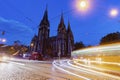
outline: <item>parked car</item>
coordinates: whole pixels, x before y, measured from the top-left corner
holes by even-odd
[[[43,60],[42,56],[40,56],[42,55],[37,52],[32,52],[31,57],[30,55],[29,60]]]

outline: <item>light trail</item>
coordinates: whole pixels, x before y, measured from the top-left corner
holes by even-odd
[[[105,71],[106,69],[97,68],[97,67],[90,66],[86,65],[88,66],[78,63],[77,61],[73,61],[74,63],[80,66],[87,67],[85,68],[90,68],[102,71]]]
[[[15,61],[27,63],[35,63],[36,62],[46,64],[46,63],[51,64],[53,62],[51,61],[43,61],[33,60],[23,59],[11,58],[10,61]]]
[[[24,66],[26,65],[22,63],[12,62],[8,62],[10,63],[19,65]]]
[[[111,62],[99,61],[101,62],[97,61],[91,60],[89,62],[93,63],[97,63],[100,64],[98,63],[103,64],[107,64],[120,66],[120,63]],[[84,60],[76,59],[76,60],[84,62]]]
[[[115,76],[108,74],[100,72],[94,70],[86,69],[86,70],[100,74],[106,76],[117,79],[119,80],[120,78],[120,77]],[[104,70],[106,69],[101,69],[99,68],[86,65],[81,64],[76,62],[75,60],[74,63],[80,66],[84,66],[84,67],[96,69],[105,71]],[[68,62],[70,66],[71,65],[72,65],[70,62]],[[81,70],[81,67],[77,67],[80,68]],[[73,65],[73,66],[74,66],[75,65]]]
[[[68,61],[70,61],[69,60],[65,61],[62,62],[66,62],[68,65],[67,67],[66,64],[59,65],[62,66],[63,68],[63,66],[67,68],[73,69],[74,70],[83,72],[91,74],[91,72],[85,71],[86,70],[82,69],[82,66],[80,69],[72,67],[69,67],[73,65],[70,65]],[[95,73],[94,75],[96,75]]]
[[[86,80],[92,80],[88,78],[83,76],[78,75],[72,72],[66,70],[57,66],[58,64],[60,67],[60,64],[59,64],[55,61],[52,63],[54,67],[60,70],[72,75],[80,78]],[[56,66],[56,64],[57,64],[57,65]]]
[[[98,52],[111,51],[120,51],[120,44],[113,44],[109,45],[104,46],[106,45],[103,46],[100,46],[96,47],[83,49],[81,50],[77,50],[72,52],[73,56],[76,55],[82,55],[89,54],[93,55],[91,54],[96,54],[97,56],[97,53],[91,53],[94,52]],[[117,53],[112,53],[115,54]],[[108,55],[108,54],[107,53],[107,55]],[[118,53],[118,55],[119,55],[119,54]]]
[[[72,69],[77,71],[77,72],[81,71],[85,73],[90,73],[88,75],[94,76],[95,75],[96,75],[96,79],[98,75],[99,77],[100,75],[105,77],[105,78],[109,77],[110,78],[118,79],[119,80],[120,77],[115,76],[101,72],[100,72],[93,70],[85,68],[71,64],[70,61],[72,60],[61,60],[61,63],[60,61],[61,65],[56,62],[54,63],[60,66]],[[59,70],[63,69],[61,70],[65,72],[67,71],[64,69],[57,66]],[[66,62],[67,64],[63,64]],[[85,64],[84,66],[86,67]],[[68,64],[68,66],[66,65]],[[68,72],[70,72],[69,70]],[[73,67],[70,67],[71,66]],[[90,68],[91,68],[91,67],[90,66]],[[61,69],[59,69],[59,68],[60,68]],[[64,70],[65,70],[66,71],[64,71]],[[92,73],[92,74],[91,75],[91,73]]]

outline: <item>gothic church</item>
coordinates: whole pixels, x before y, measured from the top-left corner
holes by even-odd
[[[31,51],[33,52],[37,52],[43,56],[44,57],[59,57],[57,56],[66,57],[71,57],[71,51],[73,50],[74,40],[73,34],[71,30],[70,23],[68,20],[68,25],[67,30],[65,25],[64,22],[64,18],[62,13],[61,17],[60,22],[58,26],[57,33],[57,35],[55,36],[50,37],[50,24],[48,18],[48,13],[47,8],[44,13],[43,19],[41,21],[39,25],[38,35],[35,35],[32,40],[31,43],[32,44],[31,47]]]

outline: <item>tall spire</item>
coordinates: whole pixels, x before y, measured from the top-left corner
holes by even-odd
[[[61,16],[60,22],[58,27],[58,31],[66,31],[66,28],[64,22],[63,12],[62,11]]]
[[[64,24],[63,12],[62,11],[61,16],[60,24]]]
[[[68,19],[68,27],[67,32],[72,32],[71,29],[70,25],[70,21]]]
[[[47,4],[46,6],[46,10],[45,10],[43,18],[40,24],[41,25],[43,25],[44,24],[49,26],[48,13]]]
[[[48,20],[48,11],[47,6],[46,4],[46,9],[44,13],[43,20]]]

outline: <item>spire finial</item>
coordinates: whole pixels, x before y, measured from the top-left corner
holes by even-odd
[[[46,20],[44,21],[48,20],[48,12],[47,3],[46,5],[46,9],[44,13],[43,20]]]
[[[67,30],[68,32],[71,31],[70,22],[68,19],[68,29]]]
[[[48,4],[46,4],[46,12],[48,9]]]
[[[47,5],[46,3],[46,10],[45,10],[43,18],[41,22],[40,21],[40,25],[45,24],[47,24],[49,26],[48,14]]]
[[[61,18],[60,23],[64,23],[63,12],[62,10],[61,14]]]
[[[68,18],[68,26],[70,26],[70,20]]]

